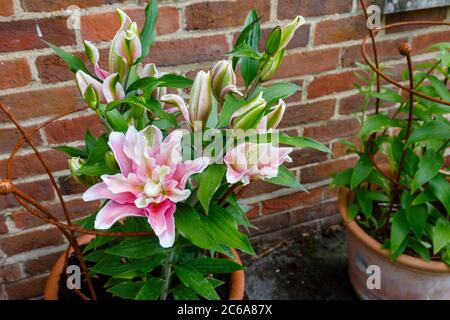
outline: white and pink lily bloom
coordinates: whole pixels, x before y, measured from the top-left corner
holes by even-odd
[[[269,179],[277,176],[279,166],[286,161],[291,162],[292,160],[289,156],[293,149],[288,147],[276,147],[270,143],[260,143],[246,142],[240,144],[227,152],[224,158],[224,161],[227,166],[226,178],[228,183],[233,184],[240,182],[246,185],[250,183],[250,180],[257,179]]]
[[[159,127],[151,126],[144,130],[139,132],[131,125],[125,134],[118,132],[111,132],[108,143],[120,168],[120,173],[113,175],[102,175],[102,182],[93,186],[84,193],[83,200],[88,201],[100,199],[109,199],[108,203],[98,212],[95,222],[95,229],[108,229],[116,222],[129,216],[145,217],[158,238],[162,247],[171,247],[175,239],[175,231],[174,214],[176,207],[176,203],[186,200],[190,194],[190,190],[185,187],[190,176],[203,171],[209,165],[209,158],[203,157],[188,161],[183,161],[181,150],[182,130],[176,130],[170,133],[164,141]]]

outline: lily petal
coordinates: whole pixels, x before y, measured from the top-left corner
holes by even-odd
[[[119,204],[113,201],[110,201],[98,212],[95,221],[94,225],[95,229],[99,229],[103,230],[108,229],[116,222],[121,219],[132,216],[145,217],[145,211],[136,207],[137,206],[126,204]]]

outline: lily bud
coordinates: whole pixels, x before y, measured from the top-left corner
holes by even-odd
[[[158,72],[156,67],[155,64],[151,63],[146,65],[145,66],[143,70],[143,77],[150,77],[159,78],[167,74],[166,72]],[[158,87],[152,92],[151,96],[157,100],[158,101],[165,95],[167,94],[167,88],[165,87]]]
[[[197,75],[194,81],[191,91],[190,95],[189,110],[189,116],[192,124],[198,121],[204,124],[207,122],[209,116],[212,109],[212,96],[211,81],[211,77],[209,72],[200,71]]]
[[[281,121],[285,113],[286,105],[285,103],[281,98],[278,103],[270,113],[266,115],[267,119],[267,129],[274,129],[278,126]]]
[[[84,45],[86,54],[90,62],[94,67],[96,76],[100,79],[103,80],[109,76],[109,72],[100,68],[99,63],[99,61],[100,57],[98,49],[89,41],[84,41]]]
[[[111,151],[107,151],[105,154],[105,163],[108,169],[113,170],[119,170],[119,167],[114,155]]]
[[[266,100],[262,96],[262,91],[259,94],[249,101],[234,113],[231,118],[230,122],[232,128],[237,129],[242,129],[246,130],[249,129],[256,128],[259,123],[263,117],[267,104]]]
[[[175,106],[181,113],[184,119],[188,124],[192,126],[193,124],[191,121],[188,107],[184,101],[183,98],[178,95],[174,94],[169,94],[162,96],[160,100],[165,103]]]
[[[126,73],[128,68],[127,64],[123,60],[123,58],[116,53],[116,45],[120,34],[127,31],[132,23],[132,21],[128,15],[120,9],[116,9],[117,14],[120,20],[121,25],[115,36],[112,41],[109,54],[109,69],[112,73],[116,72],[120,74],[122,80]]]
[[[231,62],[226,60],[223,60],[216,63],[211,72],[211,82],[212,92],[215,98],[219,104],[223,104],[225,95],[230,92],[241,93],[237,90],[236,83],[237,81]]]
[[[285,49],[288,44],[293,37],[295,32],[299,27],[305,23],[305,19],[301,16],[297,16],[291,23],[281,28],[282,33],[281,37],[280,48]]]
[[[262,68],[260,74],[260,81],[262,82],[270,80],[271,78],[276,72],[280,66],[284,56],[285,50],[286,49],[280,49],[274,56],[269,58],[265,63]]]
[[[84,186],[90,186],[96,183],[96,180],[94,176],[79,175],[76,173],[78,169],[80,169],[83,164],[84,164],[84,160],[83,160],[78,157],[73,157],[68,160],[68,164],[71,176],[75,181]]]
[[[120,80],[120,76],[118,73],[114,73],[104,80],[102,87],[105,98],[108,103],[125,98],[125,92],[122,86],[119,81]]]
[[[98,109],[100,103],[98,94],[97,93],[93,87],[92,85],[89,85],[86,90],[84,96],[84,98],[87,103],[92,110],[94,110],[94,111]]]
[[[85,97],[87,88],[91,87],[95,90],[100,101],[105,101],[105,98],[103,94],[103,90],[102,83],[95,79],[91,76],[84,72],[80,70],[76,73],[76,82],[79,90],[82,96]]]
[[[133,22],[126,31],[121,31],[117,36],[115,44],[115,51],[117,55],[121,57],[126,65],[129,66],[133,66],[142,53],[142,47],[139,35],[139,32],[137,28],[137,23]]]

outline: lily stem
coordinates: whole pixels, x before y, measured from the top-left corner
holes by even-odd
[[[160,296],[160,300],[167,300],[171,279],[174,253],[174,249],[172,248],[171,248],[167,256],[167,258],[164,266],[163,267],[163,284],[162,284]]]

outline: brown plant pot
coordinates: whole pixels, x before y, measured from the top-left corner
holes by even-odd
[[[352,286],[360,298],[366,300],[423,300],[427,299],[440,300],[450,300],[450,267],[443,262],[433,261],[428,262],[422,259],[403,254],[395,261],[391,260],[389,250],[382,249],[382,244],[370,236],[359,226],[355,220],[349,221],[348,216],[348,200],[351,194],[348,189],[340,189],[338,198],[340,213],[347,230],[347,239],[349,274]],[[366,271],[369,266],[379,266],[380,284],[379,289],[367,285],[373,284],[371,276],[374,270]]]
[[[59,300],[58,292],[59,292],[59,283],[60,276],[63,271],[65,254],[62,254],[58,259],[54,265],[48,277],[44,294],[44,300]],[[245,284],[245,277],[244,270],[239,270],[232,273],[230,279],[228,300],[243,300],[244,296]],[[88,244],[94,237],[90,235],[82,235],[77,241],[80,246]],[[232,248],[232,251],[238,263],[242,264],[241,260],[236,250]],[[70,247],[69,254],[73,253],[73,248]]]

